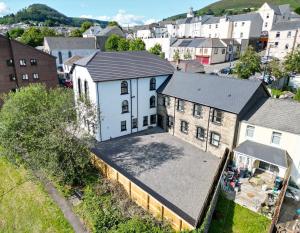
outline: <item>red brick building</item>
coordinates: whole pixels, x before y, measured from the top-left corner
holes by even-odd
[[[0,34],[0,94],[15,90],[21,87],[26,86],[32,83],[43,83],[49,88],[57,86],[58,82],[56,68],[56,58],[48,54],[14,40],[5,37]]]

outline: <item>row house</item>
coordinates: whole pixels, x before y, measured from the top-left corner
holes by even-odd
[[[266,54],[268,56],[272,56],[277,58],[282,59],[289,53],[292,52],[300,46],[300,35],[299,31],[300,27],[300,21],[289,21],[285,22],[280,22],[275,24],[269,34],[269,39],[267,47]]]
[[[58,82],[56,70],[55,57],[29,46],[21,43],[15,40],[7,38],[7,37],[0,35],[0,94],[4,93],[8,93],[9,91],[13,91],[24,86],[27,86],[32,83],[41,83],[45,84],[48,88],[52,88],[58,86]]]

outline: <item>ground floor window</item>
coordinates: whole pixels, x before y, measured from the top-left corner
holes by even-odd
[[[205,136],[205,129],[201,127],[197,127],[196,138],[200,140],[204,140]]]
[[[121,121],[121,131],[126,131],[127,129],[126,125],[126,121]]]
[[[220,134],[213,132],[212,131],[211,136],[210,144],[214,146],[219,147],[220,143]]]
[[[143,126],[148,126],[148,116],[144,116],[143,119]]]
[[[132,119],[132,129],[134,129],[138,127],[138,122],[137,118],[133,118],[135,119]]]
[[[154,114],[150,116],[150,123],[151,125],[156,124],[156,114]]]
[[[181,132],[186,133],[187,135],[188,131],[188,122],[184,121],[181,121]]]
[[[277,172],[277,173],[279,172],[279,168],[277,166],[261,161],[259,163],[259,168],[263,170],[273,172],[271,173]]]
[[[174,120],[173,116],[168,116],[167,119],[167,126],[170,128],[172,128],[174,124]]]

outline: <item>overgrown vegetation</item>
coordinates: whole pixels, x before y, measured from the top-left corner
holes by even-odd
[[[140,38],[134,39],[126,39],[114,34],[107,39],[107,40],[105,44],[105,50],[108,51],[136,51],[145,50],[145,43]]]

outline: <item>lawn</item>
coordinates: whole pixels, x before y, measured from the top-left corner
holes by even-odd
[[[40,184],[32,178],[27,170],[23,168],[17,168],[10,163],[5,158],[0,156],[0,232],[10,233],[27,232],[33,233],[42,232],[57,232],[61,233],[68,232],[73,232],[72,228],[64,217],[63,214],[44,190],[41,184]]]
[[[270,225],[271,221],[267,218],[263,216],[253,212],[225,198],[223,194],[221,194],[218,201],[217,205],[210,228],[209,232],[212,233],[263,233],[268,232],[268,228]]]

